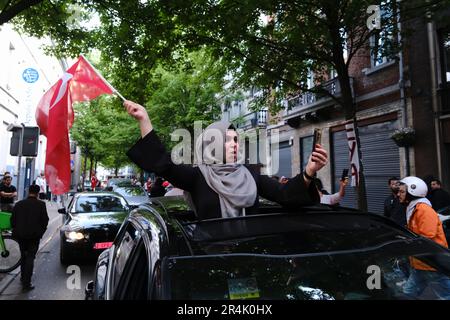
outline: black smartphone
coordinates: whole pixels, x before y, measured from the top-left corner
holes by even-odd
[[[313,137],[312,152],[316,151],[315,150],[315,145],[317,144],[321,144],[321,141],[322,133],[321,129],[315,127]]]
[[[348,174],[349,170],[347,169],[343,169],[341,179],[341,181],[344,181],[347,177],[348,179]]]

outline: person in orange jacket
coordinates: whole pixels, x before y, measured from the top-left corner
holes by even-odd
[[[433,209],[429,200],[425,198],[428,190],[426,183],[418,177],[410,176],[401,180],[398,193],[399,199],[402,204],[407,205],[406,216],[408,229],[417,234],[429,239],[448,249],[448,246],[443,229],[442,223],[437,214]],[[416,298],[420,296],[427,286],[429,286],[438,299],[450,300],[450,278],[438,272],[433,268],[421,261],[413,257],[410,257],[411,272],[408,279],[403,288],[403,292],[407,295]]]

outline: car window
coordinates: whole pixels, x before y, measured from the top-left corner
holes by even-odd
[[[115,191],[125,196],[145,196],[146,194],[143,188],[139,187],[120,187],[122,188],[117,188]]]
[[[149,263],[147,253],[142,239],[138,244],[135,250],[128,260],[120,278],[118,286],[116,290],[114,298],[121,300],[147,300],[149,291]]]
[[[125,201],[117,196],[107,195],[91,195],[87,196],[80,196],[76,201],[76,203],[72,212],[79,213],[107,212],[118,212],[127,210]]]
[[[449,276],[450,257],[444,250],[436,252],[422,240],[418,239],[409,244],[400,241],[374,250],[297,256],[239,255],[206,256],[191,258],[172,258],[167,261],[169,272],[172,299],[251,299],[324,300],[409,299],[404,290],[410,270],[410,258],[415,257],[436,269],[436,276]],[[439,299],[431,287],[436,284],[430,283],[418,299]],[[198,270],[203,270],[199,276]]]
[[[126,265],[130,256],[137,244],[140,237],[139,232],[133,225],[132,223],[129,223],[123,235],[118,244],[114,254],[113,269],[113,287],[114,292],[123,274]]]

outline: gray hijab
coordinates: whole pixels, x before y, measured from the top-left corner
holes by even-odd
[[[198,138],[196,142],[195,150],[198,166],[209,187],[218,194],[220,202],[222,217],[233,217],[245,214],[245,208],[253,205],[257,196],[257,189],[255,181],[249,171],[244,165],[236,163],[230,164],[225,164],[225,150],[224,145],[226,137],[226,131],[230,128],[231,124],[225,121],[220,121],[214,123],[207,127],[203,133]],[[216,150],[213,155],[212,142],[219,138],[218,144],[216,144],[221,146],[222,150]],[[212,135],[216,139],[211,139]]]

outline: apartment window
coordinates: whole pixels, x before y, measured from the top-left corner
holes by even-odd
[[[440,44],[441,66],[442,78],[442,82],[446,83],[450,83],[450,26],[446,28],[441,30],[439,40]]]
[[[441,103],[441,111],[445,114],[450,113],[450,26],[440,30],[438,34],[439,44],[440,68],[439,67],[440,73],[440,88],[438,91]]]
[[[381,5],[381,24],[382,28],[370,38],[371,58],[371,67],[375,67],[390,61],[392,60],[389,54],[389,48],[391,43],[394,38],[394,24],[391,19],[394,19],[393,8],[389,5],[384,2]]]

